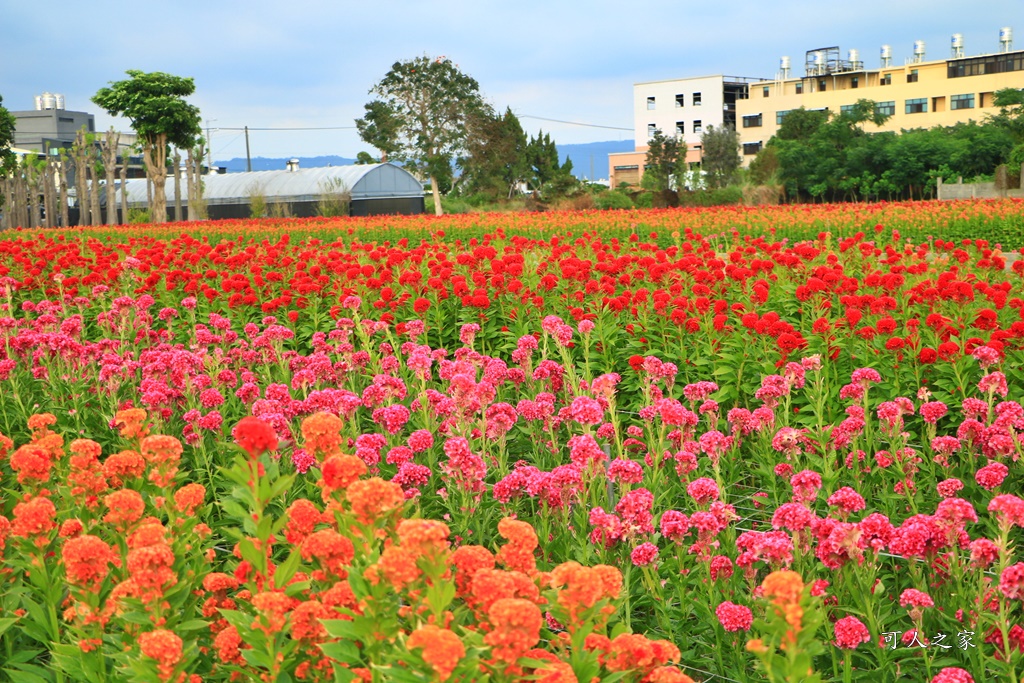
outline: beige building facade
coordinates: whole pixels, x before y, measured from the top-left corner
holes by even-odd
[[[678,138],[687,144],[687,163],[698,164],[701,159],[701,138],[707,127],[736,126],[739,101],[747,97],[749,83],[761,79],[716,75],[639,83],[635,84],[633,94],[635,151],[609,154],[609,177],[611,187],[616,188],[622,183],[638,185],[642,176],[649,141],[658,130],[666,136]]]
[[[737,123],[745,166],[777,131],[788,112],[801,107],[811,110],[827,110],[835,114],[841,113],[862,99],[875,101],[876,109],[891,116],[882,126],[863,124],[869,132],[890,131],[951,125],[972,120],[980,122],[989,114],[998,112],[993,103],[994,92],[1006,88],[1024,88],[1024,51],[1010,51],[970,57],[955,56],[946,59],[925,61],[922,44],[919,53],[901,65],[886,64],[886,47],[882,51],[882,67],[867,70],[852,50],[849,59],[838,59],[838,48],[826,48],[808,52],[803,76],[787,77],[785,58],[778,78],[749,84],[749,98],[737,102]]]

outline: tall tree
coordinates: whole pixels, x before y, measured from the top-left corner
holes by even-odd
[[[663,192],[670,189],[674,179],[678,185],[687,169],[686,161],[687,147],[686,143],[681,139],[665,136],[659,128],[649,142],[641,184],[642,188],[657,192]]]
[[[702,152],[701,167],[709,188],[722,188],[734,182],[742,162],[740,151],[739,136],[736,130],[730,126],[724,126],[716,127],[710,124],[701,136]]]
[[[493,199],[508,198],[517,186],[526,181],[529,167],[527,156],[528,139],[518,119],[510,108],[502,115],[498,115],[489,107],[483,107],[468,118],[466,152],[459,162],[467,192],[488,195]]]
[[[435,214],[442,215],[439,182],[447,175],[450,179],[452,162],[465,147],[467,117],[483,105],[477,81],[464,73],[448,58],[422,56],[409,60],[395,63],[383,79],[369,91],[379,98],[365,105],[367,114],[356,122],[361,138],[394,160],[404,163],[406,167],[430,179],[434,198]]]
[[[168,145],[182,148],[193,147],[201,132],[199,109],[184,99],[195,92],[194,79],[157,72],[148,73],[136,70],[126,71],[130,78],[115,82],[97,92],[92,101],[111,115],[123,116],[129,119],[142,144],[144,165],[153,188],[153,200],[150,207],[153,221],[159,223],[166,222],[166,190]]]
[[[560,194],[564,187],[572,185],[576,179],[572,176],[572,161],[567,158],[565,162],[560,165],[557,147],[550,135],[540,130],[535,138],[532,135],[527,146],[526,155],[530,177],[529,181],[533,188],[539,190],[546,186],[551,186],[554,194]]]

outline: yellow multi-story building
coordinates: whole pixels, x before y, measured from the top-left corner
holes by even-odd
[[[841,59],[838,46],[807,51],[803,77],[791,77],[789,58],[782,58],[777,79],[749,83],[749,98],[736,100],[736,119],[745,165],[776,132],[789,111],[800,108],[841,113],[862,99],[875,101],[877,110],[891,116],[883,125],[864,124],[870,132],[949,126],[970,120],[981,121],[996,110],[993,103],[994,93],[1003,88],[1024,88],[1024,52],[1010,49],[1008,29],[1003,29],[1000,52],[970,57],[963,56],[963,44],[959,35],[953,35],[950,58],[926,61],[923,41],[915,43],[913,56],[902,65],[893,65],[890,47],[882,46],[880,68],[866,69],[856,50],[850,50],[847,59]]]

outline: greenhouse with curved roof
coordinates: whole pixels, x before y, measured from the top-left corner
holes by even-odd
[[[424,212],[424,192],[422,183],[405,169],[389,163],[287,170],[203,175],[203,194],[209,218],[214,219],[251,217],[254,208],[269,215],[303,217],[322,215],[341,215],[416,214]],[[125,182],[128,210],[148,208],[147,179],[130,179]],[[168,218],[175,221],[174,178],[169,176],[166,187]],[[183,178],[180,187],[183,218],[188,219],[187,192]]]

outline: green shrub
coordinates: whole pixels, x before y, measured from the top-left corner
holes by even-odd
[[[630,209],[634,207],[634,203],[626,193],[616,190],[614,191],[608,191],[594,195],[595,207],[602,210],[617,209]]]
[[[634,201],[636,208],[653,208],[653,194],[650,192],[643,192],[636,197]]]

